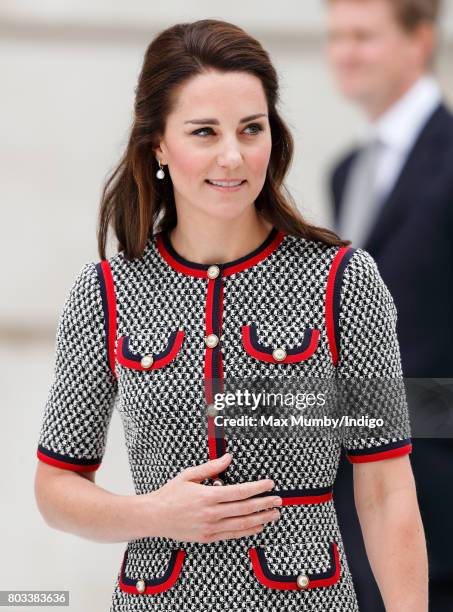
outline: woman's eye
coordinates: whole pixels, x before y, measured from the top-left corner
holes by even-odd
[[[255,134],[259,133],[263,129],[261,125],[262,124],[255,123],[253,124],[251,124],[244,129],[253,128],[251,127],[255,128],[255,131],[251,133]]]
[[[212,129],[208,127],[204,128],[201,128],[196,130],[192,132],[192,135],[200,135],[202,136],[201,132],[204,132],[210,130],[212,133]]]
[[[244,129],[247,130],[250,128],[254,128],[253,132],[249,132],[249,134],[254,135],[258,133],[263,129],[261,125],[257,123],[253,124],[250,124]],[[213,132],[212,128],[208,127],[203,127],[192,132],[193,135],[196,135],[204,137],[203,131],[204,132],[209,132],[213,133]]]

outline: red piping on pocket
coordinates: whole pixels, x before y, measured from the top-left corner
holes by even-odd
[[[153,594],[159,593],[167,590],[175,584],[180,574],[186,553],[184,550],[178,550],[175,563],[170,575],[167,580],[157,585],[147,585],[143,592],[139,592],[135,586],[125,584],[122,579],[125,557],[124,555],[119,576],[119,585],[121,590],[128,593],[140,595]]]
[[[312,330],[312,336],[308,347],[302,352],[294,354],[287,354],[284,360],[276,360],[271,353],[267,353],[255,348],[251,343],[250,332],[250,325],[242,325],[242,338],[244,347],[248,354],[261,361],[272,363],[296,363],[308,359],[315,351],[318,345],[320,336],[320,330]]]
[[[122,365],[126,367],[142,371],[147,370],[152,370],[161,368],[168,364],[178,353],[182,345],[185,333],[184,330],[179,330],[176,334],[175,340],[171,349],[167,355],[163,358],[154,360],[152,365],[146,368],[141,365],[140,361],[135,361],[127,358],[123,353],[123,344],[125,335],[122,335],[118,340],[118,362]]]
[[[303,588],[298,586],[296,578],[297,576],[292,580],[278,580],[278,574],[274,574],[275,579],[270,578],[265,575],[261,566],[256,549],[254,548],[249,549],[249,555],[255,575],[259,581],[266,587],[282,590],[306,590],[318,587],[324,587],[333,585],[340,579],[340,562],[337,544],[334,541],[333,546],[333,550],[335,571],[331,577],[319,579],[310,579],[307,587]]]

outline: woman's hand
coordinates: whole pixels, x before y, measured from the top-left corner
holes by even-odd
[[[219,540],[233,539],[258,533],[263,529],[265,523],[277,520],[280,515],[279,510],[270,510],[277,505],[281,505],[282,501],[280,497],[262,496],[251,499],[253,495],[272,489],[275,483],[270,479],[266,479],[222,486],[207,486],[199,483],[207,478],[215,477],[227,467],[231,460],[231,455],[227,453],[221,457],[196,466],[187,468],[159,489],[141,497],[148,498],[142,501],[154,506],[152,514],[158,525],[158,535],[186,542],[210,543]]]

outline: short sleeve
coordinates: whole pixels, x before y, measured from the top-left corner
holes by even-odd
[[[60,314],[56,337],[53,379],[47,398],[38,442],[37,455],[40,460],[58,467],[75,471],[92,471],[98,468],[104,455],[107,432],[111,418],[117,390],[117,380],[109,365],[107,354],[106,331],[101,289],[95,264],[89,261],[83,265],[71,287]]]
[[[382,460],[410,453],[412,449],[409,416],[396,328],[397,320],[397,311],[392,295],[381,277],[376,263],[368,251],[357,248],[344,269],[341,290],[339,324],[340,349],[337,370],[337,377],[343,396],[342,413],[356,419],[362,417],[362,421],[353,421],[353,425],[343,427],[342,441],[348,460],[352,463],[359,463]]]

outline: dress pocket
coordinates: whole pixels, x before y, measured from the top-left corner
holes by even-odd
[[[165,342],[164,346],[161,350],[153,351],[154,340],[140,331],[133,334],[122,335],[118,338],[117,353],[118,363],[127,368],[143,371],[163,368],[177,357],[183,344],[185,333],[183,330],[176,330],[164,335]],[[161,345],[162,339],[158,339]]]
[[[270,363],[295,363],[307,360],[314,354],[318,346],[320,337],[320,331],[316,329],[306,328],[300,332],[301,339],[293,347],[288,347],[285,343],[279,344],[271,345],[263,339],[263,332],[259,330],[256,323],[252,322],[251,324],[242,326],[242,340],[243,346],[246,352],[253,357],[258,360]]]
[[[181,549],[170,549],[163,551],[146,551],[143,549],[136,550],[128,547],[124,554],[119,577],[119,585],[121,590],[130,594],[145,595],[157,594],[165,591],[171,588],[177,581],[180,575],[183,565],[186,552]]]
[[[333,586],[340,578],[340,561],[337,543],[332,541],[328,543],[318,543],[305,546],[294,544],[287,547],[280,546],[259,546],[249,549],[249,555],[254,575],[260,583],[269,588],[284,590],[306,590],[316,588]]]

